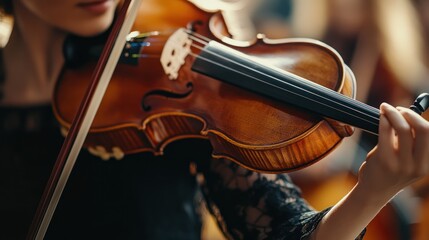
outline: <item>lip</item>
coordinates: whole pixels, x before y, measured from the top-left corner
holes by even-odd
[[[102,14],[109,10],[109,9],[113,3],[113,1],[111,0],[93,0],[95,1],[90,1],[82,2],[78,3],[77,6],[78,7],[84,10],[94,14]]]

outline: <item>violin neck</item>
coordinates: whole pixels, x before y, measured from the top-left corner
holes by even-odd
[[[378,109],[370,106],[332,90],[296,75],[273,66],[262,63],[256,59],[214,41],[211,41],[206,45],[193,63],[192,70],[208,76],[256,93],[318,114],[362,129],[373,134],[377,135],[380,113]]]

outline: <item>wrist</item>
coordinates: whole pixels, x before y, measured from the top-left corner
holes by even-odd
[[[317,239],[355,239],[368,225],[379,212],[390,200],[394,195],[387,192],[380,191],[378,192],[365,184],[361,183],[357,183],[352,190],[331,209],[324,217],[318,226],[314,236]]]
[[[398,192],[397,191],[393,191],[390,189],[380,189],[374,188],[372,184],[365,184],[360,181],[358,181],[351,193],[361,200],[363,204],[376,207],[374,206],[382,207],[388,203]]]

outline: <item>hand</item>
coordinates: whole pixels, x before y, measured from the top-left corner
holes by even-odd
[[[381,112],[379,128],[379,134],[378,145],[369,153],[366,161],[364,162],[359,171],[359,184],[362,184],[369,194],[380,197],[391,198],[402,189],[417,180],[421,178],[429,173],[429,123],[423,118],[411,110],[406,108],[399,107],[395,108],[390,105],[383,103],[380,107]]]

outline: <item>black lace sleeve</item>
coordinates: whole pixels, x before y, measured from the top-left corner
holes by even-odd
[[[247,170],[230,161],[216,159],[209,162],[202,170],[204,177],[203,192],[206,198],[209,210],[216,218],[219,226],[228,239],[308,239],[322,218],[330,209],[319,212],[310,207],[306,201],[301,197],[300,191],[291,181],[288,175],[284,174],[263,174]],[[357,238],[361,240],[363,233]]]

